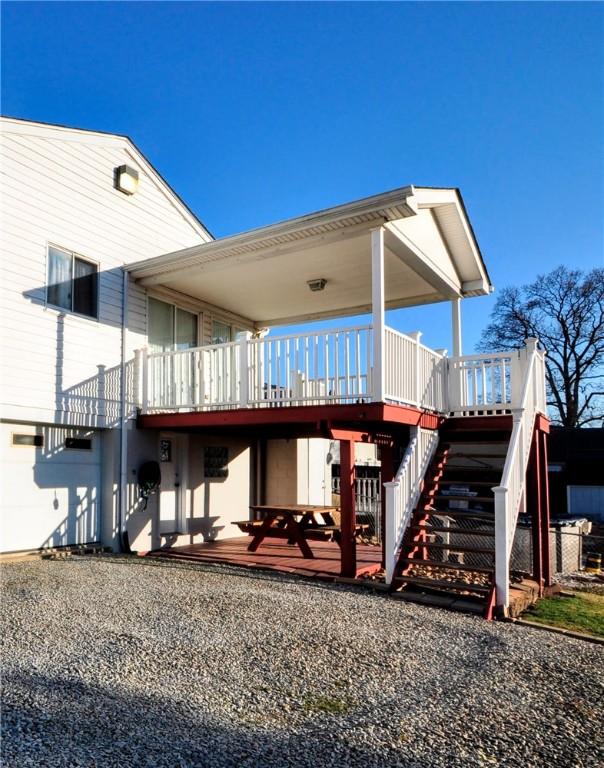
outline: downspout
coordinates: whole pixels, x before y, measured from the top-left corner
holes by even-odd
[[[126,364],[126,341],[128,310],[128,299],[129,277],[127,270],[123,266],[122,306],[121,353],[120,389],[121,393],[120,404],[120,472],[118,518],[118,538],[121,551],[129,552],[130,550],[125,523],[127,507],[127,387]]]

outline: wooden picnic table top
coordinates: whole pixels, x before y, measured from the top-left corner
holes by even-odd
[[[285,505],[277,504],[275,505],[251,505],[251,509],[258,512],[265,512],[289,515],[299,515],[321,513],[332,513],[340,510],[340,506],[305,505]]]

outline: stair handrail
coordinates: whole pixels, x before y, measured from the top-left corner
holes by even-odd
[[[528,338],[523,353],[526,363],[519,407],[512,409],[513,427],[500,484],[492,489],[494,494],[495,536],[495,579],[497,607],[506,615],[509,604],[509,571],[511,554],[517,519],[525,495],[526,485],[526,477],[536,416],[540,412],[545,413],[544,358],[545,353],[537,349],[538,339]]]
[[[391,584],[403,539],[422,490],[424,476],[431,462],[439,442],[438,431],[411,426],[411,438],[393,481],[384,483],[385,493],[385,521],[384,540],[385,562],[385,583]]]

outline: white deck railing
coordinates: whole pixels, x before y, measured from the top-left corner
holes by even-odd
[[[525,512],[526,477],[536,416],[546,410],[544,353],[536,349],[537,339],[528,339],[526,348],[520,352],[523,372],[520,400],[518,407],[513,409],[513,428],[500,485],[493,489],[495,500],[495,577],[497,606],[505,612],[509,604],[509,581],[510,559],[518,515],[521,510]]]
[[[520,352],[491,353],[448,358],[448,368],[449,410],[456,415],[462,416],[505,411],[512,407],[514,396],[514,375]]]
[[[386,512],[384,544],[385,562],[385,583],[391,584],[403,539],[422,490],[424,476],[438,445],[438,431],[412,427],[410,441],[394,480],[384,484],[386,496]]]
[[[182,350],[148,354],[142,350],[137,356],[137,380],[141,382],[139,404],[143,413],[177,410],[204,410],[376,402],[374,382],[378,382],[382,370],[385,401],[424,409],[447,415],[473,416],[511,412],[520,407],[526,357],[522,351],[448,358],[442,351],[435,351],[420,343],[420,332],[406,335],[389,328],[385,328],[383,360],[376,360],[372,326],[360,326],[346,329],[259,338],[243,338],[234,342]]]

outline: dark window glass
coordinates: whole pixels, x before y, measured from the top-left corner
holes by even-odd
[[[73,311],[92,317],[97,317],[97,311],[98,271],[96,265],[90,263],[76,257],[74,260],[73,273],[74,271],[73,290]]]
[[[12,434],[12,441],[13,445],[24,446],[28,446],[43,447],[43,435],[19,434]]]
[[[91,450],[92,447],[92,443],[91,439],[67,437],[65,440],[65,448],[70,449]]]

